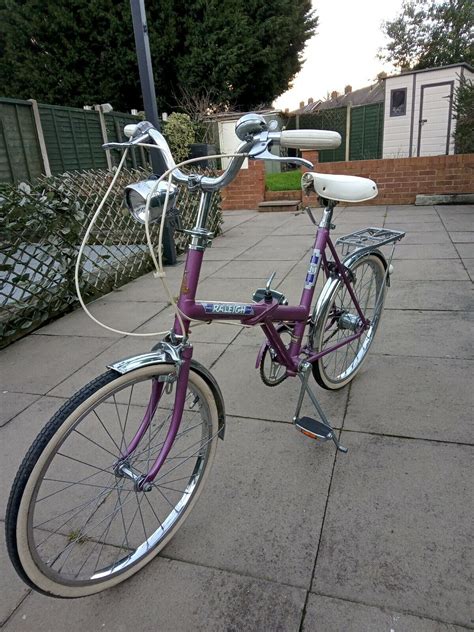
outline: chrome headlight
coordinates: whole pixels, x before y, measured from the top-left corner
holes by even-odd
[[[176,186],[162,180],[156,187],[156,180],[146,180],[134,184],[128,185],[125,189],[125,200],[128,208],[135,219],[141,223],[145,223],[145,211],[147,200],[154,189],[150,202],[149,209],[149,223],[157,222],[161,219],[167,193],[169,189],[168,208],[171,208],[175,203],[178,191]]]

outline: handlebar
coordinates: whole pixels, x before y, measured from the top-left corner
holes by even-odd
[[[103,149],[122,149],[145,144],[151,140],[154,148],[160,150],[168,171],[173,168],[173,180],[178,183],[189,184],[192,178],[202,191],[210,192],[219,190],[229,184],[236,176],[246,158],[263,159],[276,159],[268,150],[270,144],[278,144],[284,147],[306,150],[319,150],[337,148],[341,142],[341,136],[336,132],[325,130],[285,130],[281,132],[271,131],[266,131],[266,124],[263,118],[258,115],[253,115],[252,126],[256,118],[262,119],[258,129],[249,128],[249,133],[238,134],[244,139],[237,149],[228,166],[219,177],[197,176],[191,176],[184,173],[177,167],[167,142],[163,135],[148,122],[144,121],[137,124],[130,124],[125,126],[124,133],[129,140],[123,143],[108,143],[103,145]],[[290,157],[287,161],[296,162],[312,167],[311,163],[300,158]],[[281,160],[285,158],[276,158]]]

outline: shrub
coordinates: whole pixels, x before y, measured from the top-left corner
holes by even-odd
[[[195,129],[189,115],[181,113],[172,113],[169,117],[164,128],[164,134],[169,145],[173,156],[177,163],[187,159],[189,154],[191,144],[195,142]]]

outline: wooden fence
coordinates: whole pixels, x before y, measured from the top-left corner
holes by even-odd
[[[0,98],[0,182],[30,181],[42,175],[53,175],[69,171],[112,167],[121,157],[115,152],[105,152],[101,147],[102,143],[122,141],[122,130],[127,123],[140,121],[139,117],[130,114],[113,112],[103,113],[101,109],[88,110],[43,104],[37,104],[34,100],[26,101],[4,98]],[[133,149],[127,158],[127,167],[137,168],[148,164],[145,150]]]
[[[316,129],[333,130],[341,133],[342,141],[340,147],[334,150],[327,150],[319,152],[319,162],[335,162],[351,160],[363,160],[382,158],[383,125],[383,102],[355,107],[346,107],[317,111],[313,113],[298,115],[290,118],[287,125],[287,129]]]

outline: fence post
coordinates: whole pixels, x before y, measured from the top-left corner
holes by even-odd
[[[94,105],[94,109],[98,112],[101,131],[103,141],[103,145],[104,144],[108,143],[108,139],[105,118],[101,105]],[[112,161],[111,154],[110,150],[105,150],[106,156],[107,166],[110,171],[113,166]]]
[[[45,143],[43,130],[37,101],[34,99],[28,99],[32,106],[33,115],[41,154],[44,167],[44,171],[46,176],[51,176],[52,174],[50,167],[48,155],[46,145]]]
[[[350,144],[351,122],[351,112],[352,106],[349,102],[346,109],[346,134],[345,157],[346,162],[350,160]]]

